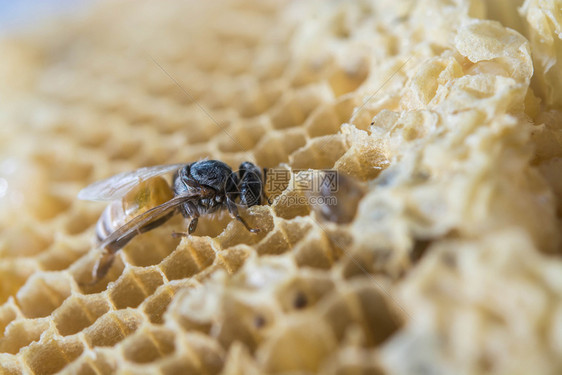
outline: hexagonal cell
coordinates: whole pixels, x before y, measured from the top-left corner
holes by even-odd
[[[200,366],[196,363],[197,359],[194,359],[187,356],[177,356],[174,358],[166,359],[166,361],[158,366],[160,373],[166,375],[198,374],[203,372],[200,371]]]
[[[218,211],[210,214],[204,215],[199,218],[197,227],[193,235],[199,237],[209,237],[214,238],[220,235],[228,226],[234,219],[229,215],[228,211],[224,209],[221,209]],[[179,231],[185,233],[187,230],[190,222],[189,218],[188,220],[184,220],[184,224],[180,227]]]
[[[22,316],[18,306],[17,306],[13,297],[10,297],[7,302],[0,306],[0,332],[4,332],[5,327],[11,322],[17,318]]]
[[[282,218],[288,220],[295,218],[299,216],[308,216],[310,212],[310,207],[306,198],[302,192],[286,189],[280,196],[276,198],[273,204],[274,211],[277,217]]]
[[[157,267],[143,268],[134,268],[128,267],[118,280],[112,285],[108,291],[114,306],[119,309],[130,307],[136,307],[145,300],[147,296],[152,295],[157,288],[164,283],[162,275],[157,269]]]
[[[320,50],[310,51],[310,53],[300,61],[295,61],[291,66],[290,74],[288,74],[288,78],[291,79],[291,87],[302,87],[303,85],[312,84],[316,82],[324,80],[327,74],[332,70],[335,65],[335,56],[329,52],[322,49]]]
[[[163,316],[165,312],[175,293],[175,289],[168,284],[164,284],[158,288],[154,294],[150,296],[141,304],[142,310],[148,317],[151,323],[156,324],[163,324]]]
[[[290,244],[286,234],[283,230],[277,228],[272,231],[259,243],[254,247],[259,255],[277,255],[281,254],[285,252],[291,248],[291,244]]]
[[[323,364],[322,372],[328,375],[345,374],[383,375],[386,374],[385,368],[381,363],[380,356],[377,349],[368,349],[351,344],[346,346],[345,344],[340,346],[336,352]]]
[[[47,316],[62,304],[65,299],[70,295],[71,291],[70,287],[71,283],[71,279],[67,274],[57,273],[35,273],[29,278],[24,286],[17,293],[16,298],[23,314],[27,317],[31,318]]]
[[[223,267],[229,274],[233,274],[241,268],[244,262],[253,251],[253,249],[249,246],[241,244],[241,245],[234,246],[221,251],[217,255],[217,265]]]
[[[82,354],[82,355],[66,366],[62,372],[63,374],[90,375],[101,375],[99,374],[107,375],[115,373],[119,357],[116,356],[116,351],[112,348],[110,349],[101,347],[97,347],[93,349],[86,349]]]
[[[15,228],[28,226],[31,230],[35,231],[41,228],[41,224],[34,221],[47,221],[62,213],[68,208],[74,198],[57,187],[49,177],[49,172],[22,155],[19,157],[15,157],[6,159],[8,167],[12,171],[8,174],[3,174],[3,182],[7,182],[9,188],[6,192],[21,204],[14,205],[8,211],[13,217],[4,217],[13,222]],[[35,147],[32,147],[29,152],[31,156]],[[19,212],[25,212],[25,215],[18,215]],[[19,230],[25,236],[25,230]],[[20,196],[26,198],[20,200]],[[9,204],[6,208],[10,208]]]
[[[227,153],[252,150],[265,133],[269,125],[268,119],[264,117],[259,117],[254,119],[248,119],[243,121],[238,120],[225,129],[225,132],[218,137],[217,144],[219,151]]]
[[[87,180],[91,174],[94,168],[89,160],[82,160],[80,157],[68,158],[63,157],[62,154],[76,155],[78,150],[71,145],[60,144],[60,148],[64,147],[64,151],[60,150],[50,150],[48,149],[39,151],[34,154],[34,161],[45,168],[50,170],[49,178],[55,181],[80,181]]]
[[[328,324],[313,315],[306,315],[301,317],[288,317],[283,324],[278,327],[275,332],[265,345],[261,346],[256,354],[267,373],[287,373],[299,371],[304,371],[317,374],[323,361],[329,357],[337,347],[337,342]]]
[[[305,145],[306,141],[306,137],[302,129],[291,129],[281,132],[271,132],[266,134],[260,141],[255,148],[254,151],[255,160],[260,167],[270,168],[278,166],[280,163],[287,162],[290,154],[295,150]]]
[[[0,255],[2,258],[13,257],[30,257],[39,254],[50,246],[53,242],[52,236],[45,231],[40,232],[38,229],[40,224],[35,222],[16,222],[7,233],[3,236],[3,245],[1,250],[0,248]]]
[[[264,168],[265,178],[263,189],[265,198],[267,198],[268,204],[273,204],[277,196],[279,196],[287,189],[291,186],[293,176],[291,168],[287,165],[282,165],[277,167],[271,168]]]
[[[39,267],[45,271],[58,271],[66,269],[89,250],[89,245],[79,240],[70,239],[67,241],[61,240],[52,245],[48,250],[43,252],[35,258]]]
[[[31,275],[39,269],[35,260],[27,258],[20,258],[16,259],[0,259],[0,275],[2,275],[2,281],[0,284],[0,303],[6,301],[7,299],[15,294]]]
[[[211,265],[216,257],[212,242],[213,240],[207,237],[199,237],[193,236],[191,237],[184,237],[175,251],[162,261],[159,266],[169,280],[179,279],[189,277],[197,273]]]
[[[71,204],[71,200],[67,197],[63,197],[58,195],[51,192],[47,192],[36,199],[33,208],[32,213],[35,218],[42,221],[46,221],[51,219],[57,216],[65,211],[69,208]]]
[[[220,133],[227,127],[227,121],[223,121],[229,117],[217,111],[213,111],[212,118],[209,117],[207,113],[202,112],[196,105],[191,105],[189,108],[190,117],[186,118],[187,122],[182,127],[188,130],[184,132],[188,144],[195,144],[209,141],[211,138]]]
[[[267,336],[267,328],[274,325],[275,319],[274,308],[255,298],[251,294],[233,293],[226,293],[221,297],[221,310],[215,315],[219,323],[215,327],[216,335],[217,339],[223,347],[227,348],[235,342],[240,342],[247,346],[250,351],[254,352]]]
[[[250,15],[241,11],[229,18],[230,22],[225,19],[221,22],[217,22],[217,28],[220,35],[221,47],[221,56],[217,58],[219,65],[216,69],[227,76],[233,76],[246,73],[248,69],[248,62],[252,60],[253,56],[251,45],[248,39],[256,37],[250,32],[244,32],[243,29],[248,29],[248,25],[252,24],[257,27],[261,20],[257,19],[259,17],[247,17]],[[233,35],[231,29],[233,26],[237,29],[238,37]],[[242,33],[246,34],[246,40],[242,40],[240,37]],[[232,83],[225,85],[232,88]],[[229,30],[220,30],[220,28],[225,28]],[[227,26],[228,22],[232,25]]]
[[[366,285],[357,286],[355,290],[362,314],[363,331],[366,332],[367,340],[367,344],[379,345],[389,338],[403,326],[404,320],[402,313],[393,301],[388,298],[388,294],[370,283]]]
[[[41,335],[49,326],[49,322],[45,319],[18,319],[8,324],[4,332],[3,337],[0,338],[0,352],[16,354],[22,348],[27,346],[34,341],[38,341]]]
[[[25,348],[22,354],[22,360],[31,371],[36,374],[53,374],[59,371],[78,357],[83,352],[84,348],[82,342],[77,338],[60,339],[55,336],[48,335],[42,337],[40,343],[34,343]]]
[[[289,54],[279,53],[279,46],[274,43],[261,44],[260,49],[264,52],[255,55],[251,69],[252,73],[262,81],[269,82],[274,81],[283,81],[287,86],[288,84],[284,78],[285,74],[285,70],[292,61]]]
[[[82,146],[86,148],[91,148],[98,149],[102,144],[106,143],[110,136],[110,132],[108,128],[98,126],[99,123],[108,123],[107,118],[103,119],[96,119],[92,118],[91,120],[92,124],[89,126],[75,127],[81,130],[74,132],[74,136],[77,141]]]
[[[338,132],[342,123],[335,114],[334,103],[330,103],[324,105],[313,112],[307,119],[303,126],[307,131],[308,135],[312,138],[334,134]]]
[[[313,223],[310,218],[297,217],[291,220],[284,220],[280,221],[278,227],[282,232],[288,243],[292,246],[296,245],[303,238],[304,238],[313,226]]]
[[[135,131],[141,134],[143,139],[151,139],[152,141],[144,144],[143,154],[142,152],[135,161],[135,166],[145,166],[166,164],[175,157],[177,149],[181,147],[178,141],[178,134],[181,134],[182,127],[170,129],[170,122],[174,121],[175,113],[168,118],[164,116],[160,116],[156,119],[151,121],[134,124]]]
[[[359,102],[354,94],[351,96],[344,96],[340,98],[335,102],[331,103],[327,103],[321,106],[311,113],[311,114],[303,125],[311,138],[338,133],[342,124],[350,121],[354,109],[358,106]]]
[[[169,329],[162,327],[151,327],[138,330],[122,342],[122,348],[125,359],[137,363],[148,363],[167,356],[174,352],[175,348],[174,342],[176,333]]]
[[[7,375],[23,375],[24,373],[23,367],[20,362],[18,357],[14,355],[5,353],[0,353],[0,373]]]
[[[321,103],[333,100],[332,92],[328,87],[322,84],[316,84],[305,86],[294,91],[287,92],[276,105],[272,108],[270,116],[273,127],[277,129],[282,129],[302,124],[312,111],[318,107]]]
[[[338,340],[343,340],[348,329],[355,324],[359,325],[366,346],[373,346],[380,345],[403,325],[404,319],[393,302],[388,299],[385,292],[370,280],[363,279],[334,294],[322,306],[323,313],[333,330]]]
[[[301,217],[298,217],[292,220],[278,220],[276,229],[260,242],[256,246],[256,250],[260,255],[277,254],[281,254],[289,250],[305,236],[312,226],[309,220]]]
[[[276,290],[277,297],[284,311],[290,311],[303,310],[314,306],[319,301],[330,293],[335,287],[335,282],[330,278],[330,273],[316,270],[301,270],[298,274],[287,283],[283,284],[280,289]]]
[[[90,375],[104,374],[108,374],[111,372],[98,372],[87,360],[82,357],[67,365],[61,373],[64,374]]]
[[[94,323],[99,317],[109,311],[110,305],[105,296],[99,295],[80,295],[76,294],[71,296],[52,314],[53,320],[60,334],[64,336],[75,334]]]
[[[182,353],[184,357],[189,357],[194,363],[196,367],[196,371],[193,373],[212,374],[219,374],[224,365],[225,351],[217,341],[210,337],[197,332],[190,332],[181,336],[177,350],[178,352]],[[163,373],[171,373],[171,367],[162,366]]]
[[[147,128],[151,128],[157,130],[160,135],[172,135],[176,134],[182,130],[184,124],[187,122],[185,113],[182,113],[182,109],[178,108],[172,108],[174,109],[162,117],[161,115],[157,121],[152,120],[152,121],[147,122]]]
[[[220,112],[222,110],[228,109],[232,109],[232,106],[235,101],[236,93],[232,90],[228,90],[226,89],[232,80],[228,77],[224,76],[223,75],[224,79],[214,80],[213,85],[213,89],[209,90],[203,94],[202,101],[210,113]],[[223,123],[223,121],[216,121],[220,123]]]
[[[346,247],[346,254],[341,260],[338,271],[344,279],[351,279],[364,277],[366,272],[372,274],[383,273],[387,274],[398,275],[404,273],[404,255],[396,252],[394,249],[386,244],[380,244],[370,244],[366,245],[370,251],[365,251],[365,245]],[[337,244],[340,242],[333,242]]]
[[[369,136],[366,132],[352,128],[348,128],[351,134],[350,141],[351,146],[339,160],[335,163],[334,167],[345,174],[363,181],[369,180],[375,178],[383,170],[388,167],[389,163],[387,156],[387,152],[381,140]],[[365,168],[366,165],[371,167]]]
[[[65,219],[65,228],[66,232],[70,235],[76,235],[83,232],[89,228],[96,223],[99,217],[100,213],[96,210],[88,210],[84,208],[84,205],[74,205],[72,211]]]
[[[135,166],[149,166],[167,164],[170,160],[175,158],[177,154],[177,149],[182,147],[173,141],[174,136],[170,135],[163,135],[157,134],[155,130],[159,125],[155,125],[152,127],[142,132],[146,134],[145,136],[153,139],[153,142],[144,145],[144,152],[135,159]],[[185,160],[181,160],[180,161],[185,162]]]
[[[223,249],[240,244],[252,245],[258,242],[266,236],[268,232],[272,230],[274,225],[271,207],[263,205],[265,206],[255,206],[248,209],[240,208],[241,215],[250,227],[259,229],[259,233],[252,233],[244,228],[243,224],[236,220],[230,222],[226,228],[216,239]]]
[[[186,147],[179,145],[174,149],[174,156],[171,160],[177,163],[189,163],[200,160],[206,158],[210,158],[216,153],[214,145],[206,143],[201,143],[199,144],[193,144]],[[176,136],[181,137],[181,134]]]
[[[90,347],[105,346],[113,346],[138,329],[138,328],[144,320],[143,315],[136,311],[131,309],[126,309],[124,310],[110,311],[98,319],[94,324],[83,331],[86,340]]]
[[[216,160],[220,160],[230,166],[235,174],[238,170],[240,164],[247,161],[251,162],[255,164],[254,156],[251,150],[247,152],[218,152],[212,157]]]
[[[309,231],[304,239],[294,246],[293,252],[296,263],[301,267],[307,267],[329,269],[340,257],[343,252],[339,249],[334,247],[323,230],[319,228],[315,228],[314,230]]]
[[[177,215],[172,221],[150,231],[136,236],[126,247],[121,250],[124,254],[127,262],[133,265],[142,267],[154,265],[159,263],[173,251],[179,245],[180,240],[172,236],[177,224],[183,221]]]
[[[338,159],[348,150],[349,146],[345,137],[339,134],[333,134],[335,135],[324,136],[309,140],[305,146],[292,153],[289,158],[289,163],[293,169],[327,169],[332,168]]]
[[[235,105],[238,110],[239,115],[243,118],[249,118],[260,115],[268,110],[275,103],[282,92],[282,88],[286,86],[279,82],[269,82],[266,85],[262,84],[249,90],[242,88],[239,97],[235,97]]]
[[[223,369],[223,373],[228,374],[261,373],[255,358],[243,344],[235,342],[229,347],[227,355]]]
[[[368,76],[370,64],[371,64],[370,59],[366,56],[346,56],[346,61],[334,67],[328,80],[329,83],[336,97],[349,92],[354,91],[363,83]]]
[[[308,171],[301,172],[304,181],[302,184],[305,189],[304,193],[311,208],[315,212],[313,218],[324,224],[325,229],[334,228],[332,223],[343,225],[352,222],[357,215],[359,203],[361,202],[367,191],[366,185],[356,179],[334,170],[317,170],[312,172]]]
[[[208,292],[207,286],[193,283],[192,286],[179,291],[167,310],[165,317],[166,325],[173,328],[186,332],[200,331],[208,334],[212,326],[213,314],[220,309],[220,305],[218,299]]]
[[[158,114],[151,104],[153,100],[158,100],[158,98],[154,98],[146,94],[148,93],[133,90],[128,90],[126,97],[120,99],[120,104],[119,113],[123,116],[123,120],[128,124],[132,124],[141,122],[152,121],[158,118]],[[115,139],[122,138],[115,135]],[[122,127],[127,129],[127,124]]]
[[[93,294],[101,292],[107,289],[108,284],[118,279],[125,269],[125,265],[122,259],[122,254],[118,252],[106,275],[100,280],[93,282],[92,272],[97,261],[102,256],[103,256],[101,252],[92,250],[85,255],[70,266],[68,270],[83,294]]]

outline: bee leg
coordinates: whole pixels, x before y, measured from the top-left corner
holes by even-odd
[[[253,233],[257,233],[261,230],[258,228],[251,228],[241,216],[239,215],[237,207],[234,202],[231,199],[227,198],[226,200],[226,204],[229,212],[231,216],[242,223],[249,232]]]
[[[172,236],[175,238],[180,237],[187,237],[192,234],[195,230],[197,226],[198,221],[198,217],[196,217],[191,220],[189,225],[188,228],[188,232],[172,232]]]
[[[187,217],[191,217],[192,218],[188,227],[188,231],[187,233],[183,232],[173,232],[172,235],[174,238],[181,237],[186,237],[192,234],[196,229],[198,223],[199,213],[199,212],[196,205],[195,204],[191,202],[187,202],[185,206]]]
[[[91,284],[95,284],[105,276],[108,272],[115,258],[115,254],[111,252],[104,251],[104,253],[99,257],[94,266],[92,272],[92,280]]]

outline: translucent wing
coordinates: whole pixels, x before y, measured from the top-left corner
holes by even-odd
[[[111,177],[94,183],[81,190],[78,195],[78,199],[96,201],[109,201],[121,198],[141,181],[177,170],[185,166],[187,164],[173,164],[169,165],[162,165],[142,168],[118,174]]]
[[[143,227],[170,214],[180,205],[190,200],[194,200],[200,197],[200,193],[198,193],[179,195],[168,201],[145,212],[134,218],[122,226],[102,241],[99,246],[101,248],[106,248],[111,252],[115,252],[122,247],[136,235],[142,232]]]

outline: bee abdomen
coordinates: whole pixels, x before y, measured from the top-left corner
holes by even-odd
[[[123,205],[121,201],[114,201],[106,207],[97,222],[96,227],[96,235],[99,242],[101,242],[104,240],[116,230],[124,224],[126,216],[123,209]]]

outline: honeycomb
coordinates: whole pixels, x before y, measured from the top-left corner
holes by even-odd
[[[98,2],[80,13],[4,37],[0,43],[0,365],[2,374],[421,374],[560,374],[562,370],[562,261],[561,257],[562,145],[562,10],[556,0],[497,1],[465,0],[387,0],[287,2],[247,0],[143,2]],[[97,283],[89,283],[96,259],[95,224],[105,205],[77,200],[77,192],[92,182],[144,166],[195,161],[205,157],[221,160],[235,168],[243,161],[290,172],[291,181],[277,192],[274,202],[242,210],[242,217],[262,231],[253,235],[226,214],[202,218],[193,237],[173,238],[171,232],[186,230],[180,217],[133,239],[118,255],[108,274]],[[301,172],[335,168],[353,184],[334,193],[338,206],[331,211],[318,204],[286,204],[302,194],[295,182]]]

